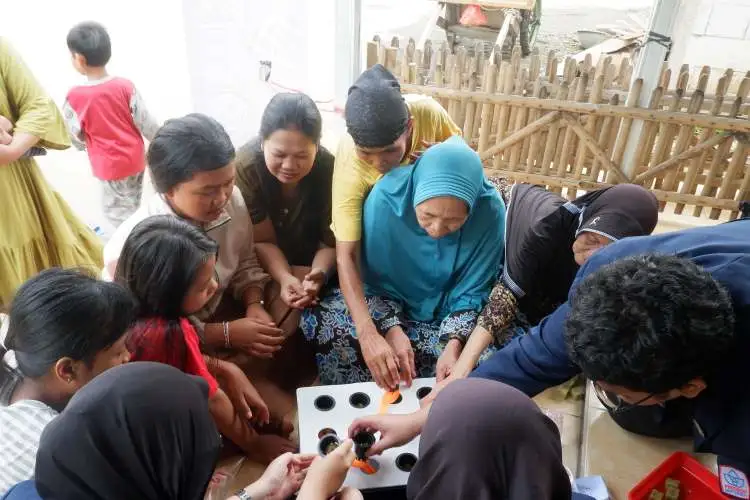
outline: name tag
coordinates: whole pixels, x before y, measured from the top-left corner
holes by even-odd
[[[741,499],[750,499],[750,487],[747,476],[745,473],[732,467],[724,466],[723,465],[719,467],[719,475],[722,492],[727,495]]]

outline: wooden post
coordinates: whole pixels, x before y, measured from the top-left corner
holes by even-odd
[[[634,79],[643,79],[643,84],[639,106],[644,107],[648,105],[648,101],[659,84],[662,67],[668,48],[653,41],[645,44],[641,51],[635,70]],[[674,21],[680,10],[680,0],[656,0],[649,25],[649,31],[667,37],[672,37]],[[637,149],[644,125],[644,121],[636,120],[631,127],[624,153],[622,168],[626,176],[632,178],[637,168],[638,156]]]
[[[373,41],[367,43],[366,67],[368,69],[375,65],[379,62],[379,55],[380,43]]]
[[[478,152],[485,151],[489,144],[490,136],[492,131],[493,117],[493,104],[486,102],[482,105]],[[484,91],[487,93],[493,93],[496,86],[497,76],[497,66],[493,64],[489,64],[485,72],[484,85]]]

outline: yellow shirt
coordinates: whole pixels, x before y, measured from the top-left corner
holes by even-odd
[[[376,169],[358,158],[353,140],[349,134],[345,134],[340,141],[335,160],[332,191],[332,229],[337,241],[348,242],[361,240],[361,231],[363,204],[372,187],[383,175]],[[430,97],[418,95],[404,95],[405,100],[413,121],[413,131],[410,145],[405,155],[402,165],[408,164],[410,154],[422,148],[422,142],[433,143],[442,142],[454,135],[461,135],[462,131],[453,121],[445,109],[436,101]]]

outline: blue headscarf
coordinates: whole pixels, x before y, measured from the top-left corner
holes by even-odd
[[[459,136],[428,149],[414,165],[396,168],[384,176],[374,187],[364,204],[363,232],[363,274],[368,294],[390,297],[402,303],[409,319],[420,321],[440,321],[451,313],[467,310],[479,311],[485,303],[502,264],[505,212],[505,207],[496,189],[486,180],[479,157]],[[463,200],[469,208],[468,218],[459,230],[437,240],[430,237],[417,221],[415,207],[422,202],[440,196],[451,196]]]

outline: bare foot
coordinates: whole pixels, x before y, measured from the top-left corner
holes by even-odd
[[[270,463],[277,457],[287,452],[296,452],[297,448],[295,444],[287,439],[274,434],[265,434],[256,436],[246,448],[245,452],[250,459],[266,464]]]

